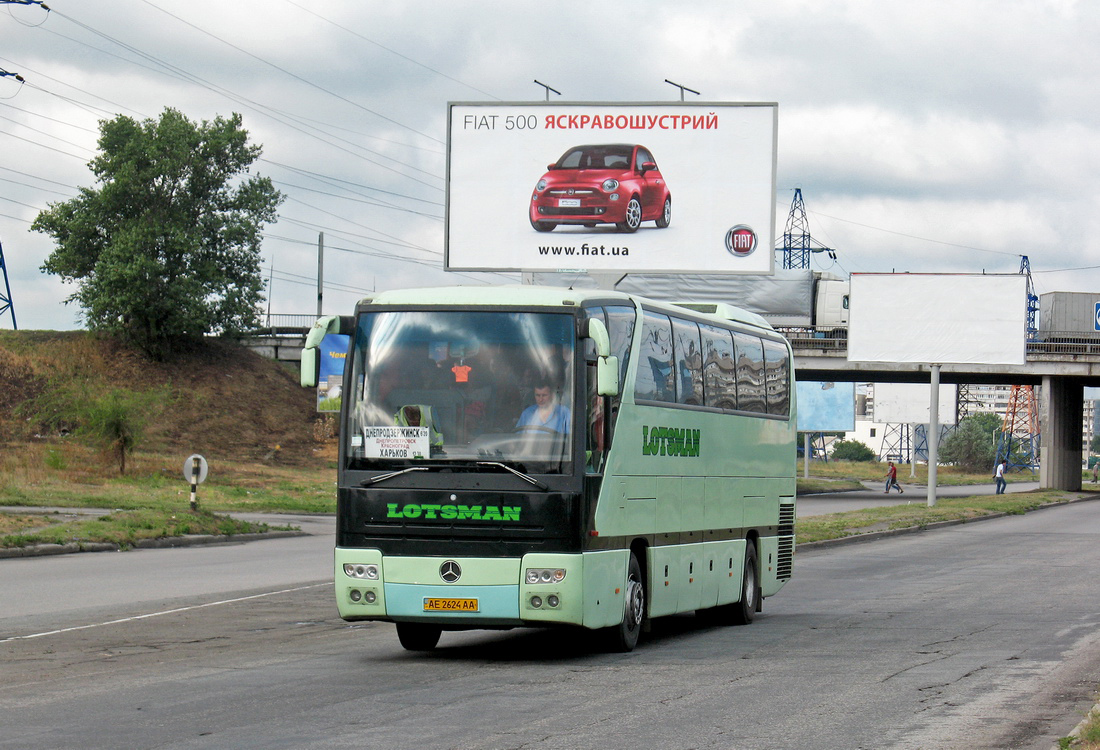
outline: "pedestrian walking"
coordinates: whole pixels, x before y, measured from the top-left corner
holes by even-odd
[[[1005,477],[1005,473],[1007,469],[1007,459],[1003,459],[995,468],[994,474],[996,489],[995,494],[1004,494],[1007,483]]]
[[[886,477],[886,481],[885,494],[889,494],[891,487],[896,488],[901,495],[904,491],[897,482],[897,468],[891,460]]]

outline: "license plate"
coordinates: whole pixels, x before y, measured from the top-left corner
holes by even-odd
[[[559,199],[559,207],[566,208],[579,208],[581,205],[581,199],[571,198],[573,199]]]
[[[478,599],[474,598],[425,598],[423,605],[424,611],[437,611],[478,612]]]

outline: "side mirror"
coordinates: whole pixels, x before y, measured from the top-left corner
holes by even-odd
[[[617,396],[619,393],[619,365],[617,356],[607,356],[605,357],[600,357],[597,362],[597,394],[601,396]]]
[[[589,318],[585,320],[585,326],[582,330],[582,337],[591,339],[594,343],[598,357],[604,358],[610,355],[610,342],[609,335],[603,321],[595,318]]]
[[[641,167],[641,171],[644,175],[645,172],[657,170],[657,165],[653,162],[644,162]]]
[[[300,363],[300,385],[303,387],[316,387],[318,383],[318,375],[319,367],[317,346],[302,349]]]
[[[585,327],[582,333],[584,337],[593,340],[597,355],[597,393],[601,396],[615,396],[619,394],[619,372],[618,357],[610,355],[610,342],[609,335],[603,321],[594,318],[590,318],[585,321]]]
[[[316,320],[313,326],[307,334],[301,355],[300,368],[300,384],[304,387],[316,387],[318,382],[319,367],[318,348],[327,333],[339,333],[341,328],[341,321],[339,316],[322,316]]]

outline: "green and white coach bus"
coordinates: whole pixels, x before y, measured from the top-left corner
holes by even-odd
[[[601,631],[616,650],[632,650],[648,618],[688,611],[702,611],[730,624],[746,624],[791,576],[794,544],[796,434],[792,356],[788,343],[757,315],[720,304],[665,304],[617,292],[516,286],[458,287],[383,292],[359,302],[354,316],[321,317],[308,336],[302,362],[302,385],[316,385],[317,346],[327,332],[351,335],[342,384],[334,590],[342,619],[394,621],[402,645],[409,650],[432,650],[445,630],[572,626]]]

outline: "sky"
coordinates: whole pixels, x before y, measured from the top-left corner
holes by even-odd
[[[324,313],[349,313],[357,299],[374,290],[424,285],[511,283],[518,274],[443,271],[448,102],[541,102],[547,93],[535,81],[554,87],[561,102],[678,102],[681,92],[665,80],[689,86],[688,102],[778,102],[775,232],[782,233],[796,187],[801,189],[813,240],[837,252],[812,256],[813,268],[843,275],[855,272],[1014,273],[1028,256],[1037,292],[1100,291],[1100,90],[1093,81],[1100,66],[1100,4],[1062,0],[894,2],[890,0],[718,2],[667,1],[530,3],[454,0],[436,3],[317,0],[114,0],[104,3],[47,0],[49,12],[33,0],[0,0],[0,237],[18,328],[63,330],[83,327],[79,307],[65,301],[76,289],[40,269],[54,247],[49,236],[29,231],[38,212],[96,183],[86,164],[95,156],[99,121],[122,114],[136,119],[157,118],[168,106],[199,122],[237,111],[264,155],[252,167],[286,195],[278,221],[265,227],[262,270],[269,285],[265,313],[315,314],[318,240],[324,233]],[[3,314],[0,328],[13,328],[11,313]]]

